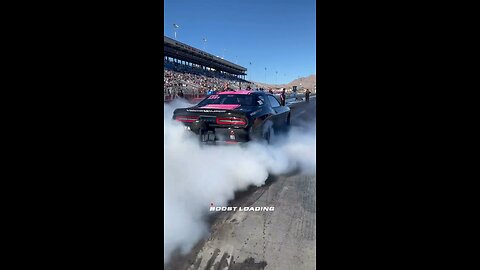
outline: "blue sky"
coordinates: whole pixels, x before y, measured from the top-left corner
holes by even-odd
[[[248,79],[265,83],[265,66],[267,70],[266,83],[287,83],[297,78],[306,76],[316,73],[316,0],[171,0],[164,0],[164,35],[174,38],[173,23],[181,26],[177,30],[177,40],[203,50],[205,45],[202,40],[206,37],[207,41],[205,50],[213,55],[217,55],[247,68]],[[278,76],[274,72],[278,70]]]

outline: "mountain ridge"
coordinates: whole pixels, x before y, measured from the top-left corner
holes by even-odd
[[[268,84],[260,82],[253,82],[260,87],[267,88],[274,88],[272,89],[279,88],[291,88],[296,85],[299,89],[300,87],[307,88],[313,90],[315,85],[316,85],[316,74],[314,74],[307,76],[298,78],[288,83],[284,84]]]

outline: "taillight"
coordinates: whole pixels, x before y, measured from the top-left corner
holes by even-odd
[[[218,117],[216,119],[216,123],[220,125],[246,125],[247,123],[246,119],[245,118],[237,117],[228,117],[224,118]]]
[[[193,122],[194,122],[200,117],[196,116],[176,116],[176,118],[175,118],[177,121],[190,123]]]

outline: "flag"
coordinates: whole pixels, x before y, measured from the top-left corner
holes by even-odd
[[[179,28],[180,26],[176,24],[173,24],[174,28]]]

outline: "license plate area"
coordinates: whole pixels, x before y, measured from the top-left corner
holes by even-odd
[[[214,144],[216,141],[216,136],[215,132],[212,127],[210,127],[211,124],[215,125],[216,123],[216,116],[208,115],[200,115],[199,118],[200,121],[205,123],[204,129],[200,131],[200,141],[203,143],[210,144]]]
[[[213,124],[211,123],[215,124],[216,122],[216,116],[204,115],[200,115],[199,119],[207,123],[208,124]]]

